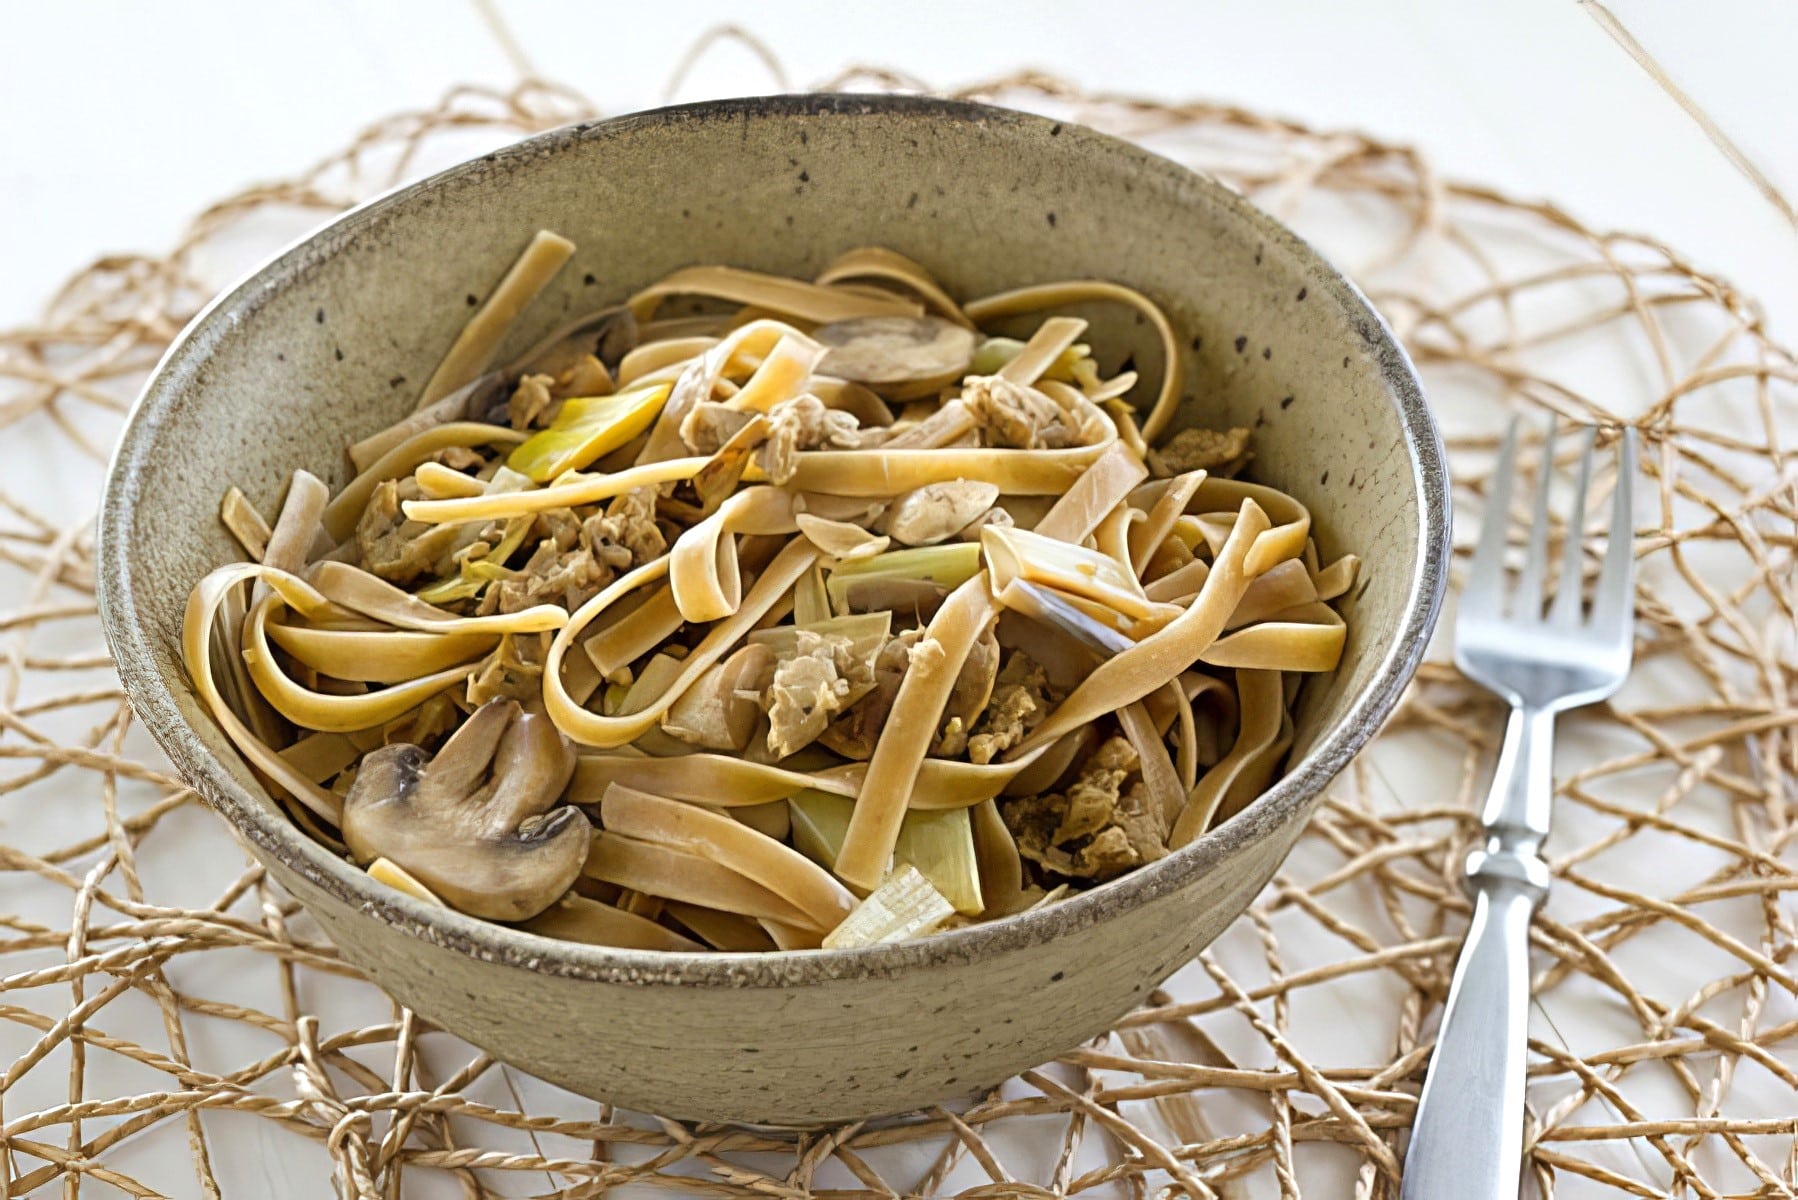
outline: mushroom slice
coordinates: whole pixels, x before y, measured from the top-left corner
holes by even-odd
[[[345,801],[342,828],[345,843],[358,863],[385,857],[450,906],[475,917],[519,922],[541,913],[566,892],[580,872],[589,845],[589,825],[578,809],[554,806],[572,775],[576,759],[547,716],[525,713],[514,700],[495,700],[479,708],[432,758],[418,745],[397,742],[367,754]]]
[[[853,523],[830,519],[803,512],[796,515],[795,521],[801,533],[824,554],[842,562],[851,562],[869,558],[884,552],[890,543],[887,537],[873,534]]]
[[[999,497],[1000,490],[995,484],[973,480],[957,480],[927,484],[903,494],[896,499],[886,515],[885,531],[894,541],[913,547],[936,544],[951,537],[987,512]]]
[[[817,373],[860,383],[889,398],[904,399],[929,395],[960,380],[971,368],[978,337],[974,331],[938,317],[870,316],[821,325],[813,335],[828,351],[815,368]]]
[[[747,746],[762,715],[759,700],[775,669],[778,655],[767,646],[750,643],[706,671],[673,704],[660,720],[663,731],[682,741],[705,748],[740,752]]]

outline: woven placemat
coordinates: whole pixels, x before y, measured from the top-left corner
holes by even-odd
[[[435,109],[384,119],[311,172],[212,205],[168,256],[105,258],[68,284],[34,326],[0,333],[0,1063],[0,1176],[12,1194],[220,1196],[219,1177],[265,1179],[260,1195],[595,1196],[626,1183],[706,1196],[991,1195],[1396,1196],[1403,1142],[1467,908],[1457,878],[1502,713],[1436,653],[1380,741],[1345,772],[1283,870],[1247,916],[1116,1031],[956,1112],[796,1136],[691,1125],[606,1109],[531,1080],[419,1022],[355,977],[292,902],[273,888],[132,724],[94,619],[91,517],[105,453],[129,398],[172,336],[224,279],[290,235],[395,181],[515,136],[592,114],[578,94],[534,83],[507,93],[460,89]],[[1321,244],[1371,294],[1417,359],[1449,439],[1463,547],[1477,519],[1497,433],[1511,410],[1551,410],[1611,438],[1626,420],[1644,436],[1638,671],[1619,698],[1563,722],[1552,898],[1535,928],[1528,1179],[1542,1195],[1793,1196],[1798,1157],[1798,1009],[1794,562],[1798,536],[1798,363],[1768,336],[1755,304],[1648,237],[1595,233],[1558,208],[1439,178],[1418,151],[1216,104],[1086,96],[1052,79],[1020,74],[955,93],[1049,111],[1136,139],[1229,181]],[[919,81],[858,69],[826,86],[923,89]]]

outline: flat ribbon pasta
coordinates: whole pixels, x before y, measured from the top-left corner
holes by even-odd
[[[272,526],[235,490],[220,507],[228,529],[259,562],[218,569],[192,592],[181,647],[200,698],[258,775],[293,797],[293,820],[329,845],[364,755],[394,741],[433,751],[467,727],[466,708],[492,695],[548,715],[530,728],[577,753],[557,801],[583,806],[596,822],[581,884],[523,927],[546,937],[664,951],[806,949],[886,936],[856,896],[884,892],[894,859],[939,832],[962,919],[1017,913],[1066,893],[1065,877],[1100,879],[1193,841],[1265,789],[1290,746],[1298,680],[1340,663],[1348,629],[1331,604],[1354,590],[1361,566],[1351,554],[1322,562],[1306,508],[1280,490],[1195,470],[1148,479],[1182,396],[1184,339],[1144,294],[1108,281],[1066,280],[958,302],[916,261],[877,246],[847,250],[810,281],[705,264],[676,271],[614,306],[537,333],[518,320],[575,250],[544,232],[521,255],[445,354],[410,416],[348,448],[356,473],[334,497],[317,477],[296,471]],[[1104,375],[1085,320],[1057,308],[1122,304],[1159,338],[1163,362],[1150,398],[1134,369]],[[507,452],[548,429],[581,442],[514,471]],[[804,791],[844,798],[828,834],[791,799]],[[589,398],[655,388],[626,424]],[[989,336],[996,321],[1038,313],[1026,340]],[[515,334],[538,338],[522,357],[494,370],[497,348]],[[697,298],[700,311],[659,315],[674,297]],[[386,505],[402,479],[401,522]]]
[[[1237,675],[1241,712],[1239,733],[1232,751],[1207,771],[1190,795],[1169,839],[1170,848],[1177,849],[1191,843],[1221,815],[1229,815],[1263,788],[1284,748],[1288,719],[1285,710],[1280,672],[1242,669]]]

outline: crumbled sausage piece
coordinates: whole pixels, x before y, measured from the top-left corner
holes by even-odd
[[[993,630],[990,626],[974,643],[958,675],[945,708],[945,721],[929,753],[941,757],[957,757],[967,748],[972,727],[991,697],[995,686],[1000,650]]]
[[[1008,801],[1002,807],[1003,818],[1017,840],[1020,854],[1059,877],[1105,880],[1168,853],[1158,818],[1140,781],[1126,786],[1139,768],[1138,756],[1125,738],[1113,736],[1098,747],[1065,793],[1051,793]]]
[[[612,577],[612,570],[583,546],[563,551],[553,536],[542,539],[515,578],[503,580],[489,586],[483,598],[482,612],[514,613],[544,603],[560,604],[573,610],[595,595]]]
[[[544,416],[554,402],[551,390],[556,381],[552,376],[539,374],[522,377],[507,404],[506,413],[508,421],[513,428],[521,430],[530,428]]]
[[[623,567],[639,566],[662,556],[668,546],[668,540],[656,521],[657,490],[652,486],[632,490],[613,498],[603,516],[590,517],[583,525],[583,537],[594,545],[602,541],[629,552],[629,560]]]
[[[554,390],[556,395],[563,398],[586,397],[610,394],[615,389],[612,376],[603,363],[592,354],[586,354],[557,376]]]
[[[1219,475],[1228,476],[1239,470],[1249,457],[1248,445],[1251,432],[1245,428],[1233,428],[1228,431],[1194,428],[1188,428],[1179,432],[1161,446],[1148,451],[1146,462],[1154,476],[1164,478],[1200,469]]]
[[[873,688],[832,722],[818,738],[826,747],[847,758],[861,760],[870,758],[881,732],[887,724],[898,689],[909,666],[913,647],[923,636],[923,628],[912,628],[893,635],[875,656]]]
[[[998,676],[987,704],[974,724],[966,745],[970,759],[977,764],[990,764],[1007,750],[1023,741],[1046,715],[1050,707],[1048,682],[1042,667],[1020,651],[1015,651]]]
[[[500,643],[481,663],[467,683],[466,702],[477,707],[494,698],[505,697],[524,702],[538,702],[541,696],[543,666],[541,640],[537,634],[502,636]]]
[[[1120,737],[1111,737],[1098,747],[1067,791],[1065,812],[1054,834],[1054,842],[1061,844],[1095,834],[1108,823],[1120,797],[1123,782],[1139,765],[1138,757],[1128,741]]]
[[[755,461],[775,485],[783,485],[791,479],[797,468],[797,452],[828,446],[854,446],[857,441],[858,426],[852,414],[827,408],[815,395],[803,394],[774,406],[768,413],[769,429],[767,440],[756,452]]]
[[[764,696],[770,724],[767,747],[776,758],[783,758],[817,739],[832,719],[867,692],[874,682],[872,667],[852,652],[853,640],[843,635],[800,630],[797,635],[797,653],[778,664]]]
[[[453,470],[462,471],[483,466],[487,461],[481,454],[469,447],[450,446],[433,455],[433,460]]]
[[[961,398],[967,404],[983,434],[982,440],[987,446],[1026,449],[1066,447],[1080,443],[1078,423],[1052,398],[1040,391],[996,376],[970,376],[963,382]]]
[[[570,508],[549,509],[537,515],[530,532],[536,543],[529,559],[518,569],[516,577],[498,582],[486,588],[479,611],[483,614],[516,612],[543,603],[561,604],[571,610],[583,604],[621,572],[661,556],[667,548],[666,537],[655,521],[655,489],[646,487],[615,497],[606,513],[581,518]]]
[[[732,408],[723,403],[703,401],[692,406],[682,419],[679,432],[686,445],[697,454],[713,454],[754,418],[755,414]]]
[[[363,567],[381,578],[402,586],[412,583],[430,574],[454,533],[453,527],[428,525],[405,518],[400,506],[403,500],[417,498],[420,494],[414,481],[409,478],[402,481],[389,480],[378,484],[358,523],[355,536]]]

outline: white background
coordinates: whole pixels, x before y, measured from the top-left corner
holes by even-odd
[[[542,74],[584,90],[606,113],[656,104],[681,53],[710,25],[736,19],[777,49],[796,88],[823,80],[851,61],[894,65],[940,85],[969,82],[1022,64],[1040,67],[1094,88],[1225,99],[1318,124],[1353,127],[1425,147],[1446,172],[1557,200],[1590,224],[1654,233],[1765,301],[1777,332],[1798,330],[1798,254],[1790,228],[1573,0],[1443,3],[1437,0],[1189,0],[1168,3],[945,0],[618,4],[497,0],[519,41]],[[200,204],[250,182],[284,175],[337,148],[374,115],[431,104],[455,82],[510,83],[513,70],[472,4],[445,0],[128,3],[124,1],[8,4],[0,85],[0,323],[23,321],[64,276],[101,251],[164,249]],[[1797,193],[1798,5],[1785,0],[1613,0],[1613,11],[1789,194]],[[739,48],[714,54],[680,98],[774,90],[765,70]]]
[[[1652,233],[1764,301],[1776,333],[1798,337],[1798,249],[1791,228],[1573,0],[1503,0],[1481,4],[1415,0],[1245,0],[1239,3],[899,2],[581,4],[496,0],[539,73],[581,89],[606,113],[657,104],[680,56],[707,27],[735,19],[776,49],[795,88],[822,81],[850,63],[882,63],[949,87],[1032,65],[1094,89],[1224,100],[1321,125],[1350,127],[1423,147],[1446,174],[1489,181],[1519,195],[1551,197],[1589,224]],[[165,250],[202,204],[255,181],[283,177],[340,147],[371,118],[401,109],[429,107],[454,83],[511,84],[516,72],[473,5],[458,0],[312,3],[43,3],[7,5],[0,87],[0,326],[29,320],[59,281],[101,253]],[[1792,136],[1798,5],[1785,0],[1615,0],[1615,12],[1788,194],[1798,193],[1798,139]],[[712,54],[675,99],[777,90],[766,70],[738,46]],[[286,1159],[288,1143],[267,1146],[263,1180],[228,1195],[281,1194],[276,1179],[302,1180],[292,1195],[321,1194],[318,1157]],[[184,1155],[176,1141],[150,1154]]]

